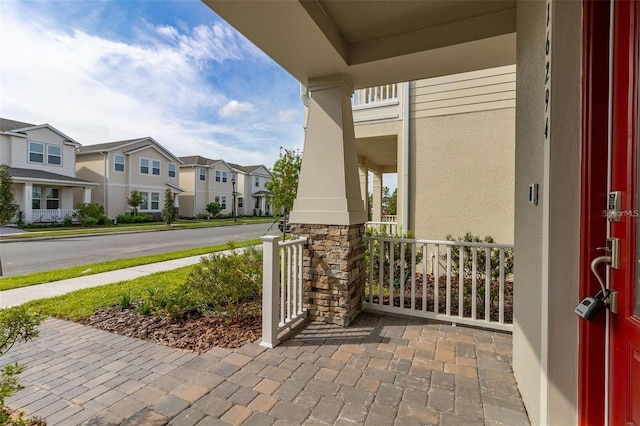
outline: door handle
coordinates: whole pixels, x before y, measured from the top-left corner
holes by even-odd
[[[607,289],[603,278],[598,270],[598,266],[602,263],[604,263],[615,269],[619,269],[620,265],[620,240],[617,238],[607,238],[607,246],[598,248],[604,250],[609,254],[597,257],[592,260],[590,266],[591,271],[595,276],[602,289],[604,300],[608,299],[608,303],[606,305],[612,313],[617,313],[617,292]]]

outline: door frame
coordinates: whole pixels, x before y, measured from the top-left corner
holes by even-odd
[[[580,252],[580,280],[578,300],[596,294],[600,287],[590,269],[590,261],[600,254],[595,249],[604,245],[607,234],[607,223],[602,216],[602,211],[605,207],[608,177],[608,165],[601,160],[608,157],[609,83],[610,79],[609,58],[610,18],[611,1],[583,0],[583,72],[582,141]],[[600,315],[594,321],[579,321],[578,398],[578,420],[581,425],[605,423],[605,398],[606,320],[605,315]]]

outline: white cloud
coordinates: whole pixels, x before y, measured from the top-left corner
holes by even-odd
[[[237,117],[243,116],[248,113],[254,112],[256,109],[254,105],[249,102],[239,102],[235,100],[231,100],[221,108],[218,113],[220,117],[239,118]]]
[[[278,112],[277,121],[283,123],[290,123],[295,122],[300,119],[300,110],[288,109],[287,110],[283,110]]]
[[[142,25],[137,31],[135,40],[102,37],[81,28],[69,28],[73,20],[58,29],[49,19],[24,19],[10,6],[19,7],[20,3],[4,3],[0,26],[0,59],[2,63],[0,78],[0,116],[38,124],[47,122],[85,145],[145,136],[151,136],[176,155],[201,155],[243,164],[270,164],[277,158],[279,145],[300,142],[302,137],[301,124],[295,123],[290,127],[272,125],[268,117],[258,115],[275,111],[275,107],[263,107],[268,101],[253,99],[249,102],[226,101],[232,97],[206,79],[210,74],[221,75],[207,70],[221,63],[224,71],[229,73],[230,64],[247,60],[264,60],[264,55],[225,23],[217,22],[207,26],[185,27]],[[217,117],[234,118],[233,125],[217,121]]]

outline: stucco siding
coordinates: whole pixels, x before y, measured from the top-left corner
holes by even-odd
[[[499,243],[513,243],[514,205],[514,156],[515,112],[513,108],[480,112],[424,118],[411,121],[410,138],[412,145],[410,172],[410,187],[415,188],[409,202],[410,216],[410,227],[418,238],[444,239],[448,233],[456,237],[469,232],[480,237],[491,236]]]

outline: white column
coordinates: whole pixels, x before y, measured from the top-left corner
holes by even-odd
[[[363,201],[364,209],[368,216],[368,211],[369,207],[368,202],[368,179],[369,171],[366,165],[359,164],[359,168],[360,184],[361,194]]]
[[[93,188],[91,187],[84,187],[83,190],[83,203],[90,203],[91,201],[91,192]]]
[[[358,170],[357,155],[350,98],[353,91],[353,86],[346,76],[338,75],[309,81],[308,87],[310,94],[308,119],[305,137],[304,151],[297,196],[291,214],[291,222],[305,224],[323,224],[346,225],[366,223],[367,216],[361,194]]]
[[[279,236],[262,236],[263,244],[263,279],[262,312],[262,339],[260,345],[271,348],[275,347],[278,343],[279,305],[279,286],[280,282],[279,253]]]
[[[32,201],[32,195],[33,183],[24,183],[23,200],[23,209],[25,216],[25,222],[30,224],[33,220]]]
[[[380,222],[382,219],[382,181],[383,177],[382,172],[373,171],[373,205],[372,220],[375,222]]]

